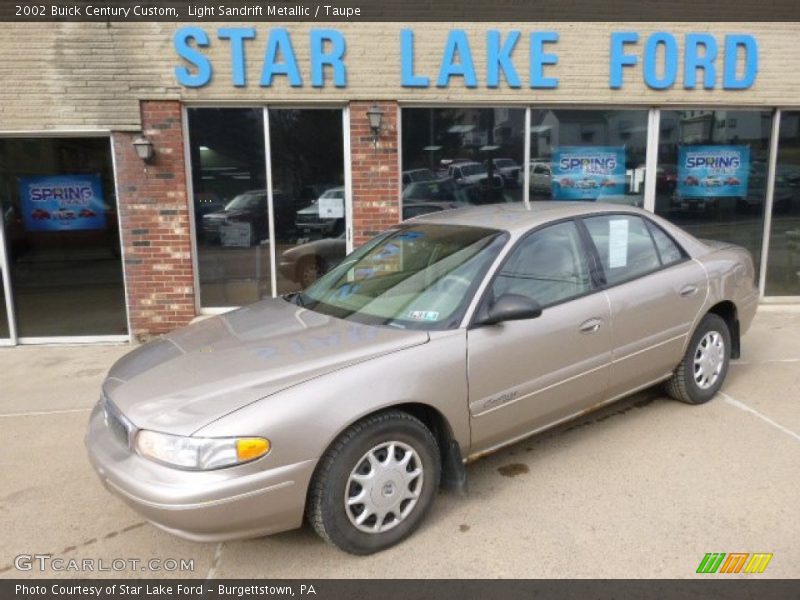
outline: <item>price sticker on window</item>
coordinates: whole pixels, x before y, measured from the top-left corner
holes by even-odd
[[[629,238],[629,221],[626,219],[610,219],[609,224],[608,266],[613,269],[627,266],[627,261]]]

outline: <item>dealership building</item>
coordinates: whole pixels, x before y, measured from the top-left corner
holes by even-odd
[[[198,21],[192,23],[134,22],[0,23],[0,206],[0,344],[142,340],[186,324],[199,315],[217,313],[305,287],[355,247],[407,217],[466,204],[588,200],[643,207],[701,237],[741,244],[753,253],[763,302],[797,302],[800,292],[800,23],[491,23],[307,23],[245,23]]]

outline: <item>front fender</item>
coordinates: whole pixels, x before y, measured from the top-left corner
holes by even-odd
[[[432,332],[428,343],[390,353],[319,377],[264,398],[229,414],[197,431],[194,435],[214,437],[241,436],[263,436],[271,441],[271,451],[262,459],[265,469],[319,458],[340,433],[353,423],[367,415],[392,406],[409,403],[420,403],[433,407],[445,417],[463,454],[468,454],[470,442],[466,361],[466,331],[460,329],[446,332]]]

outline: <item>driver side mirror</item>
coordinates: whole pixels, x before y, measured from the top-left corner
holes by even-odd
[[[542,308],[535,300],[523,295],[509,293],[501,296],[491,305],[486,313],[486,316],[477,323],[479,325],[492,325],[508,321],[533,319],[539,317],[542,313]]]

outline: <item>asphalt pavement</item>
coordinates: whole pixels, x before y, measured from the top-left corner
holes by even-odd
[[[37,577],[92,577],[443,578],[631,578],[692,578],[705,552],[761,552],[774,554],[762,577],[800,578],[800,379],[800,307],[767,307],[760,309],[751,332],[744,338],[742,358],[733,362],[723,392],[705,406],[688,406],[668,399],[657,389],[648,390],[573,422],[500,451],[469,466],[469,496],[440,493],[423,527],[405,543],[371,557],[352,557],[322,543],[308,527],[262,539],[212,544],[185,542],[150,525],[100,485],[87,460],[82,440],[90,408],[95,403],[104,373],[130,346],[43,346],[0,349],[0,527],[0,578]],[[52,570],[55,564],[69,569],[71,558],[95,571]]]

